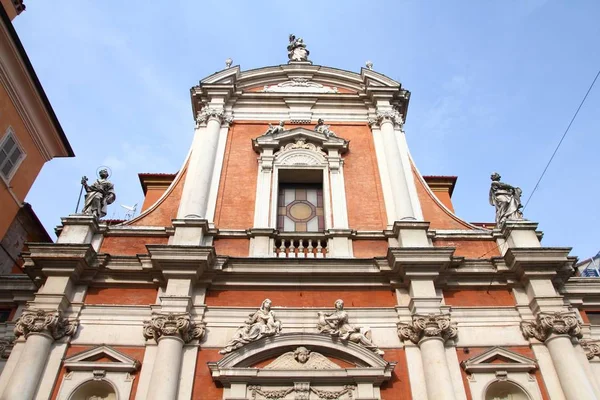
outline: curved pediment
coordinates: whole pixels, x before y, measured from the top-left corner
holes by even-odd
[[[333,149],[338,151],[341,155],[348,150],[349,141],[339,137],[307,129],[302,127],[282,131],[274,134],[266,134],[252,140],[254,149],[257,153],[261,153],[266,148],[274,149],[274,152],[288,150],[295,148],[299,149],[303,148],[317,152],[328,151]]]

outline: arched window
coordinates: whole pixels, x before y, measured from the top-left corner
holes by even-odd
[[[485,395],[485,400],[531,400],[530,396],[522,389],[514,383],[507,381],[496,381],[489,385]]]
[[[95,380],[86,382],[77,388],[74,392],[69,398],[69,400],[117,400],[117,396],[115,390],[110,383],[102,380],[97,381]]]

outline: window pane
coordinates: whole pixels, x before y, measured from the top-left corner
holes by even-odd
[[[9,178],[8,177],[12,169],[13,165],[10,160],[6,160],[6,162],[2,168],[1,172],[5,178]]]
[[[7,159],[8,155],[3,149],[0,149],[0,167],[3,164],[6,159]]]
[[[3,149],[9,154],[13,147],[16,147],[16,144],[14,140],[10,135],[3,146]]]
[[[18,148],[19,147],[15,147],[10,157],[11,162],[14,164],[16,164],[18,160],[22,153]]]

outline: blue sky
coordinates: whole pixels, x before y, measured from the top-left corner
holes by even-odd
[[[120,1],[29,1],[26,11],[13,22],[77,156],[48,162],[27,197],[49,232],[60,223],[60,217],[75,211],[81,175],[93,177],[99,165],[111,166],[118,199],[109,209],[109,217],[122,217],[126,211],[119,204],[132,205],[144,201],[137,172],[177,172],[191,143],[194,125],[188,90],[204,77],[223,68],[225,59],[230,56],[243,70],[287,62],[286,47],[289,32],[304,38],[314,63],[358,72],[367,59],[373,61],[375,70],[401,82],[412,94],[405,129],[413,157],[423,175],[459,175],[453,199],[457,214],[468,221],[494,221],[494,210],[487,201],[491,172],[498,171],[505,182],[521,187],[526,200],[599,67],[600,2],[590,1],[338,1],[267,2],[251,1]],[[573,254],[585,259],[600,250],[597,229],[600,224],[598,150],[600,146],[600,83],[596,84],[524,215],[540,223],[545,246],[573,246]]]

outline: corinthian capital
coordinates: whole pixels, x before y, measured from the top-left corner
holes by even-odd
[[[445,341],[457,337],[457,326],[451,323],[450,314],[442,314],[414,314],[412,317],[412,323],[408,324],[402,323],[398,325],[398,334],[402,340],[409,340],[416,344],[418,344],[423,338],[437,337],[441,338]]]
[[[50,335],[56,340],[66,336],[71,336],[77,331],[78,323],[76,320],[72,321],[62,317],[61,311],[49,311],[38,309],[29,308],[24,310],[22,314],[17,321],[14,330],[15,335],[18,337],[23,335],[27,338],[30,333],[42,333]]]
[[[401,128],[404,122],[403,116],[395,109],[391,110],[377,111],[375,118],[369,118],[368,122],[371,126],[376,125],[380,125],[384,122],[388,121]]]
[[[210,118],[214,118],[218,119],[220,123],[225,122],[229,124],[233,121],[233,117],[231,114],[227,114],[224,109],[220,108],[216,108],[205,106],[202,110],[197,112],[196,119],[196,128],[197,128],[206,123],[207,123]]]
[[[540,341],[544,341],[549,338],[551,334],[560,335],[568,335],[574,337],[581,338],[581,327],[576,315],[575,312],[557,312],[553,313],[539,312],[535,321],[525,321],[521,322],[521,331],[526,338],[534,337]]]
[[[152,313],[152,319],[148,321],[144,321],[144,329],[143,333],[145,338],[157,340],[164,336],[172,336],[180,338],[186,343],[196,339],[201,339],[205,333],[204,326],[193,324],[189,313]]]

